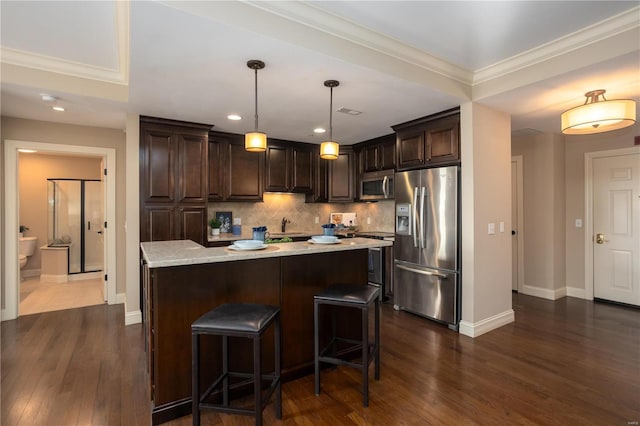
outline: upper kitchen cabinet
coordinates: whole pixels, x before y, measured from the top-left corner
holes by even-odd
[[[459,154],[459,126],[460,120],[459,107],[433,115],[393,126],[396,136],[397,170],[404,170],[434,165],[451,164],[458,163],[460,159]]]
[[[231,201],[262,201],[264,188],[263,181],[265,166],[265,153],[259,153],[246,151],[244,145],[244,138],[241,134],[240,137],[232,137],[226,145],[226,151],[223,157],[226,166],[226,170],[224,174],[224,200]]]
[[[211,125],[192,123],[148,117],[140,117],[140,141],[141,241],[167,240],[189,238],[202,244],[206,239],[206,205],[208,189],[208,133]]]
[[[226,144],[229,140],[211,132],[209,136],[208,165],[209,169],[208,184],[208,201],[222,201],[224,198],[223,190],[224,186],[224,168],[223,157],[225,153]]]
[[[328,164],[331,160],[327,160],[320,158],[319,149],[319,145],[314,145],[311,149],[312,159],[311,157],[312,171],[312,191],[306,194],[305,202],[309,203],[322,202],[328,202],[328,172],[327,174]]]
[[[327,162],[328,190],[327,202],[353,202],[355,198],[355,153],[351,146],[341,146],[338,159],[334,160],[319,160]]]
[[[312,147],[308,144],[273,139],[269,139],[266,154],[266,162],[265,191],[304,193],[310,193],[313,189],[313,171],[312,167],[313,151]]]
[[[360,172],[371,172],[395,168],[396,164],[395,158],[396,154],[396,134],[390,134],[385,136],[380,137],[370,140],[358,144],[360,164]]]

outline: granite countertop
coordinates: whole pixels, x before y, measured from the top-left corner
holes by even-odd
[[[392,241],[377,240],[365,238],[340,239],[338,244],[315,244],[307,242],[300,242],[268,244],[266,248],[260,250],[242,251],[233,250],[227,247],[220,247],[206,248],[190,240],[159,241],[140,243],[144,259],[150,268],[177,266],[210,263],[235,261],[274,257],[301,255],[373,248],[393,245]]]

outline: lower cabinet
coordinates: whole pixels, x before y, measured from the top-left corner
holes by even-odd
[[[203,245],[206,244],[207,209],[203,206],[167,205],[145,205],[142,210],[141,237],[141,241],[161,241],[189,239]]]

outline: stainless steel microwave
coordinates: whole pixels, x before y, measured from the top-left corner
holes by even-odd
[[[394,198],[394,170],[382,170],[382,171],[363,173],[361,177],[359,187],[359,200],[366,201],[392,199]]]

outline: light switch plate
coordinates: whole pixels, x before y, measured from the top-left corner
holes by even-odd
[[[504,233],[505,227],[505,225],[503,221],[499,222],[499,229],[500,233]]]
[[[495,223],[489,223],[488,226],[488,234],[491,235],[495,234]]]
[[[576,219],[575,222],[575,227],[578,228],[582,228],[582,219]]]

